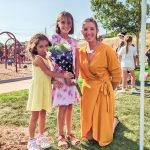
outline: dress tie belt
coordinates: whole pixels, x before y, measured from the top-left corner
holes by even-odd
[[[100,87],[100,92],[104,94],[105,97],[106,95],[106,102],[107,108],[107,112],[110,112],[110,100],[109,95],[110,97],[110,92],[108,87],[108,83],[104,80],[101,80]]]

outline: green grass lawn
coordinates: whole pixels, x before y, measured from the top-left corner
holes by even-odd
[[[136,74],[137,79],[139,79],[140,72],[140,68],[138,66],[135,72],[135,76]],[[146,64],[145,68],[145,72],[146,72],[150,73],[150,66],[149,68]],[[150,79],[148,77],[146,81],[150,81]]]
[[[78,148],[72,146],[68,149],[70,150],[122,150],[137,150],[139,147],[139,118],[140,110],[139,112],[140,107],[139,102],[139,95],[131,95],[130,93],[124,94],[122,94],[116,93],[116,112],[119,117],[120,123],[117,128],[112,144],[106,147],[99,147],[98,143],[92,142],[81,141],[82,143],[80,147]],[[15,126],[20,126],[27,127],[29,119],[30,113],[26,112],[26,106],[27,98],[28,94],[26,89],[22,91],[14,92],[6,94],[1,94],[0,97],[0,125]],[[146,87],[145,90],[145,150],[150,150],[150,95],[150,87]],[[48,113],[47,118],[47,125],[46,130],[51,138],[51,141],[52,149],[58,150],[57,143],[55,138],[56,132],[56,117],[57,109],[53,108],[51,113]],[[73,120],[73,131],[76,135],[76,136],[80,137],[80,112],[79,105],[78,105],[74,107]]]

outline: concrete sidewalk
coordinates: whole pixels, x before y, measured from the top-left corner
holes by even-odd
[[[0,94],[4,93],[8,93],[9,92],[21,90],[26,89],[28,89],[31,81],[31,79],[27,80],[25,80],[13,82],[6,83],[0,84]]]

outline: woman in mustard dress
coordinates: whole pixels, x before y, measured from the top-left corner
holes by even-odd
[[[82,91],[83,96],[81,98],[81,130],[83,138],[91,139],[92,138],[98,142],[100,146],[105,146],[111,143],[113,139],[113,134],[114,128],[113,130],[114,118],[114,90],[119,83],[121,79],[121,73],[120,66],[115,53],[112,48],[105,44],[98,41],[97,38],[98,28],[97,24],[95,20],[91,18],[84,20],[82,29],[82,33],[84,37],[87,42],[87,46],[81,48],[79,53],[80,65],[80,74],[83,80]]]

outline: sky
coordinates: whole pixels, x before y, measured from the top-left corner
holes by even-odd
[[[81,37],[81,29],[83,20],[89,17],[93,17],[93,13],[90,8],[90,0],[0,0],[0,32],[5,31],[9,31],[15,34],[16,38],[20,41],[25,41],[30,39],[34,34],[39,33],[39,32],[44,33],[46,27],[47,35],[49,37],[54,33],[55,25],[58,14],[62,11],[67,11],[71,13],[73,15],[75,24],[75,33],[73,36],[74,38]],[[100,23],[99,26],[100,34],[105,34],[105,30],[102,27]],[[4,40],[7,37],[1,36],[0,38],[0,42]],[[150,0],[148,0],[148,3],[150,3]],[[124,0],[119,0],[122,1]]]
[[[27,40],[33,35],[39,32],[45,32],[45,27],[46,29],[48,37],[49,36],[53,34],[55,29],[55,25],[58,14],[62,11],[67,11],[71,13],[73,15],[75,24],[75,33],[73,36],[76,38],[80,36],[81,36],[81,28],[83,20],[89,17],[93,17],[93,14],[90,8],[90,0],[38,0],[0,0],[0,32],[5,31],[9,31],[15,34],[18,39],[22,41]],[[99,25],[101,35],[105,33],[105,30]]]

